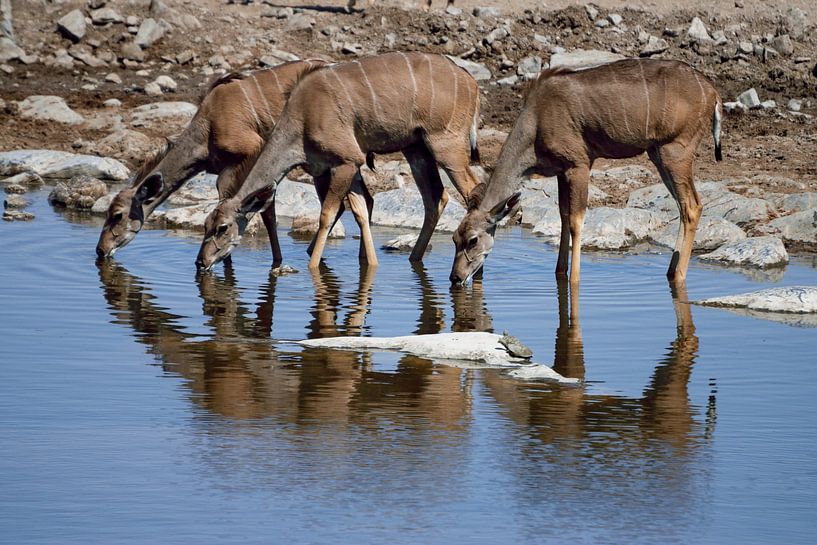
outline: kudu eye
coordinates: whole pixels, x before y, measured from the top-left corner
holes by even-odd
[[[222,235],[226,233],[228,228],[228,224],[223,224],[219,225],[216,231],[216,235]]]
[[[478,237],[476,236],[469,238],[467,245],[470,249],[471,248],[475,247],[478,242]]]
[[[111,220],[114,222],[118,222],[121,221],[123,217],[123,213],[121,212],[117,212],[112,216]]]

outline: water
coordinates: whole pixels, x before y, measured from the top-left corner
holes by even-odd
[[[355,239],[331,243],[324,256],[330,268],[315,276],[306,271],[305,243],[281,233],[285,261],[302,271],[292,276],[270,277],[268,249],[249,246],[235,252],[234,266],[197,279],[193,265],[197,241],[146,230],[109,265],[98,267],[93,260],[98,224],[56,214],[37,193],[34,224],[0,223],[0,542],[10,544],[133,543],[814,543],[817,535],[816,331],[741,316],[723,310],[675,304],[663,275],[669,256],[649,253],[628,256],[584,253],[581,296],[572,298],[554,282],[555,251],[519,229],[500,233],[483,282],[467,290],[449,290],[447,278],[453,246],[448,235],[436,236],[423,268],[412,269],[404,254],[381,254],[381,265],[374,275],[359,272]],[[398,335],[459,330],[510,331],[563,374],[586,379],[583,389],[519,382],[496,370],[463,370],[400,354],[305,350],[278,341],[334,335]],[[693,262],[687,283],[691,300],[781,285],[817,284],[813,260],[798,258],[778,275],[747,275]],[[374,230],[378,245],[394,231]]]

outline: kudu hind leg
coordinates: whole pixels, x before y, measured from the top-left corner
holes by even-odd
[[[358,166],[347,163],[331,169],[331,180],[327,186],[322,203],[319,221],[319,226],[309,264],[310,271],[318,269],[329,233],[343,210],[343,199],[348,193],[354,177],[358,171]],[[332,186],[333,190],[329,191],[328,186]]]
[[[676,201],[679,209],[679,229],[674,248],[673,254],[667,272],[667,276],[670,280],[685,281],[687,271],[702,210],[702,205],[698,194],[694,187],[693,179],[692,156],[685,147],[678,144],[669,144],[650,152],[650,157],[656,165],[665,184]]]
[[[319,202],[322,206],[328,192],[331,179],[331,171],[326,171],[325,173],[314,177],[314,183]],[[307,249],[307,254],[311,256],[312,255],[317,238],[317,232],[313,237]],[[344,211],[344,207],[342,203],[330,229],[330,233]]]
[[[448,198],[440,178],[436,160],[429,150],[422,144],[417,144],[403,150],[411,169],[416,184],[421,194],[425,210],[423,225],[417,241],[409,257],[411,262],[420,262],[423,257],[441,215],[447,203]]]

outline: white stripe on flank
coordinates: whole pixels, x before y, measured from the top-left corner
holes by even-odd
[[[372,100],[372,104],[378,119],[383,119],[382,113],[380,110],[379,103],[373,87],[369,79],[366,74],[365,68],[363,66],[359,61],[356,60],[351,62],[355,63],[359,67],[365,83],[369,91]]]
[[[273,68],[272,73],[275,78],[276,84],[281,95],[285,95],[284,91],[283,87],[282,87],[278,76],[276,71]]]
[[[258,93],[264,105],[269,121],[270,125],[274,124],[273,116],[271,110],[270,106],[257,79],[254,73],[251,77]]]
[[[326,72],[332,73],[342,89],[348,100],[351,111],[354,111],[354,102],[350,93],[342,78],[337,74],[335,65],[330,70],[324,71],[320,73],[325,77]]]
[[[430,97],[429,116],[429,120],[434,119],[433,112],[435,97],[434,79],[432,73],[433,68],[430,59],[430,57],[426,55],[425,58],[427,64],[429,68],[429,80],[428,80],[430,87]]]
[[[411,79],[412,85],[412,109],[411,113],[413,117],[417,102],[417,85],[413,69],[409,60],[406,54],[403,51],[399,52],[405,62]]]
[[[458,74],[454,70],[459,69],[455,67],[453,62],[449,62],[449,69],[452,71],[454,88],[452,105],[451,109],[451,113],[445,127],[445,132],[450,132],[450,126],[454,119],[457,110],[458,88]]]
[[[667,100],[667,84],[666,71],[662,71],[662,85],[664,94],[663,97],[663,103],[661,109],[662,114],[661,117],[661,121],[659,129],[659,132],[666,128],[665,123],[666,113],[669,103]]]
[[[256,124],[256,129],[259,133],[263,130],[263,126],[258,115],[254,106],[249,96],[244,88],[243,83],[247,80],[243,80],[238,82],[243,95],[251,111]]]
[[[696,81],[698,84],[701,91],[701,112],[705,111],[706,105],[705,91],[701,83],[696,71],[694,69],[692,70]]]
[[[646,105],[645,131],[644,135],[646,140],[650,140],[649,130],[650,112],[650,102],[649,91],[645,76],[641,59],[639,57],[638,62],[640,70],[645,93]]]

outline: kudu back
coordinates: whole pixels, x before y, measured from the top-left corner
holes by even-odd
[[[721,160],[720,137],[722,103],[718,93],[707,77],[682,61],[629,59],[581,71],[557,70],[544,71],[532,83],[521,111],[501,151],[496,167],[487,184],[475,188],[469,201],[468,211],[453,237],[456,251],[450,279],[454,283],[465,283],[479,270],[493,247],[494,230],[498,222],[518,207],[520,194],[517,189],[525,176],[536,173],[546,176],[557,176],[561,234],[556,271],[557,277],[566,277],[568,272],[568,247],[572,245],[569,280],[571,284],[579,284],[581,232],[587,205],[590,170],[596,158],[629,158],[647,152],[680,209],[680,227],[667,275],[678,282],[685,279],[702,205],[693,183],[693,160],[695,151],[704,135],[711,130],[715,144],[715,158]]]
[[[239,183],[235,172],[252,164],[260,152],[267,135],[275,125],[284,107],[289,90],[303,73],[323,63],[319,60],[305,60],[286,63],[269,69],[250,72],[230,73],[214,81],[201,101],[198,111],[183,132],[159,151],[147,158],[133,176],[130,186],[119,192],[111,202],[96,250],[99,257],[109,257],[135,237],[150,214],[189,179],[201,171],[219,175],[216,184],[220,199],[235,194]],[[281,258],[275,229],[269,232],[274,261],[280,263]],[[274,209],[263,216],[265,225],[275,225]]]
[[[299,166],[315,177],[316,189],[322,205],[319,228],[311,252],[310,269],[317,268],[331,227],[343,211],[346,195],[361,230],[360,258],[371,265],[377,263],[369,225],[373,201],[364,184],[359,170],[372,153],[402,152],[407,159],[424,202],[425,216],[419,239],[409,258],[413,261],[421,260],[447,199],[437,168],[442,166],[463,197],[479,182],[468,165],[477,156],[476,135],[480,92],[474,79],[446,57],[432,54],[395,52],[319,68],[304,76],[293,89],[278,124],[238,192],[233,197],[222,200],[206,221],[205,236],[197,261],[198,267],[207,269],[227,256],[238,243],[248,222],[254,214],[273,207],[276,184],[292,169]]]

